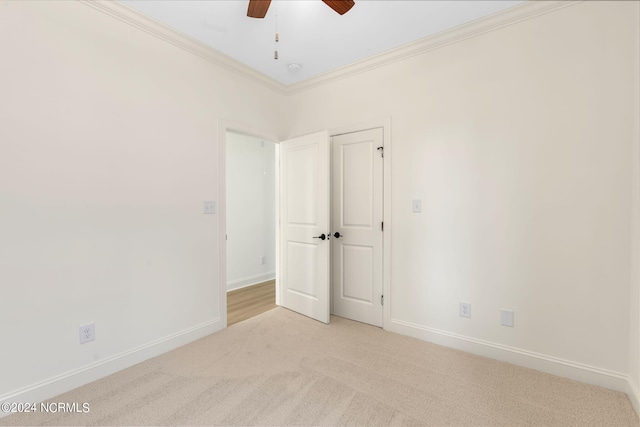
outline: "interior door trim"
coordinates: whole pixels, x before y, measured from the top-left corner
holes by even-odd
[[[223,329],[227,327],[227,253],[226,228],[226,136],[227,132],[233,132],[262,139],[276,143],[276,162],[278,157],[279,139],[275,131],[258,128],[247,123],[227,119],[219,118],[217,122],[218,137],[217,152],[218,179],[217,192],[212,197],[218,199],[218,227],[219,253],[218,257],[219,279],[218,310]],[[276,239],[276,282],[278,278],[278,258],[279,254],[278,239]],[[276,191],[276,218],[278,218],[278,195]],[[278,186],[278,171],[276,166],[276,186]],[[276,236],[280,235],[277,222],[276,227]],[[276,286],[276,304],[278,301],[278,290]]]

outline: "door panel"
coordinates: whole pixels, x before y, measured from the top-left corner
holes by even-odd
[[[342,199],[341,204],[343,208],[342,212],[337,213],[342,216],[340,223],[344,226],[372,228],[373,185],[372,181],[373,169],[372,159],[375,152],[372,141],[365,140],[351,143],[340,144],[338,148],[342,151],[339,156],[343,160],[337,169],[342,173]]]
[[[288,242],[287,252],[288,260],[288,267],[287,271],[288,283],[288,291],[312,298],[318,300],[318,291],[320,287],[318,282],[317,267],[316,263],[308,261],[318,259],[318,245],[294,242]],[[298,267],[301,265],[308,265],[308,268],[302,269]]]
[[[329,204],[329,153],[330,149],[328,132],[320,132],[286,141],[280,143],[280,248],[281,253],[279,282],[282,306],[325,323],[329,323],[329,263],[330,245],[328,239],[313,238],[329,232],[330,209]]]
[[[332,238],[332,267],[333,313],[339,316],[382,327],[383,314],[381,298],[382,294],[383,236],[382,230],[383,198],[383,160],[378,147],[383,146],[383,130],[380,128],[336,136],[332,138],[332,233],[339,232],[340,238]]]
[[[318,198],[317,190],[319,182],[319,175],[320,171],[317,164],[318,160],[318,145],[311,144],[291,147],[287,152],[289,159],[286,163],[287,170],[286,175],[292,178],[285,181],[288,195],[287,206],[288,222],[292,224],[315,226],[318,224]]]
[[[347,245],[340,245],[342,252],[341,264],[343,273],[341,279],[343,284],[342,291],[342,298],[372,304],[373,302],[373,289],[371,285],[373,282],[373,258],[374,252],[371,247],[363,246]]]

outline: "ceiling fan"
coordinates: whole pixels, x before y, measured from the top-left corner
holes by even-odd
[[[271,0],[249,0],[247,15],[248,17],[257,18],[264,18],[271,2]],[[355,2],[352,0],[321,0],[336,12],[341,15],[349,11],[354,6]]]

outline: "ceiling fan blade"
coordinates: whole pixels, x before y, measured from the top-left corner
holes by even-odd
[[[356,3],[352,0],[323,0],[323,2],[333,9],[336,12],[341,15],[342,15],[349,11]]]
[[[264,18],[268,10],[271,0],[249,0],[249,3],[247,13],[247,17],[258,18]]]

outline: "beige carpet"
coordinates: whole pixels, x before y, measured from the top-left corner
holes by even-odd
[[[626,395],[390,333],[377,328],[335,317],[329,327],[282,308],[276,308],[218,333],[55,398],[52,402],[89,402],[91,411],[86,414],[20,414],[0,419],[0,424],[13,425],[324,425],[390,425],[613,426],[639,426],[639,421]]]

